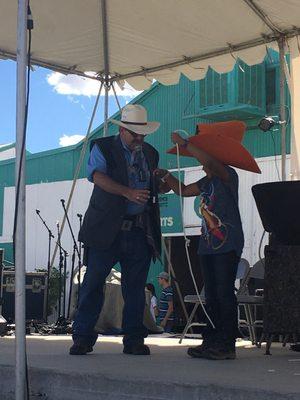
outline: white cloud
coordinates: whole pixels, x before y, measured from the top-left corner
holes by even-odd
[[[79,100],[73,96],[69,95],[67,96],[68,100],[71,100],[69,101],[75,104],[79,104]]]
[[[54,89],[58,94],[66,95],[87,96],[89,97],[98,95],[99,87],[100,83],[95,80],[75,75],[64,75],[58,72],[53,72],[47,75],[47,81]],[[117,95],[132,98],[136,96],[141,92],[135,90],[129,85],[125,83],[123,90],[117,85],[115,86]],[[113,96],[114,94],[112,90],[110,90],[108,95]],[[101,95],[104,96],[104,91],[103,89]]]
[[[59,145],[63,147],[72,145],[76,144],[82,140],[82,139],[86,136],[77,134],[71,135],[69,136],[64,134],[63,136],[59,138]]]

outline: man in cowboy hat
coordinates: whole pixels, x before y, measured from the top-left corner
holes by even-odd
[[[79,304],[73,327],[73,345],[70,349],[71,355],[81,355],[92,351],[97,338],[94,328],[102,308],[103,300],[103,289],[106,278],[115,264],[120,262],[122,273],[122,290],[124,302],[122,329],[124,333],[124,353],[136,355],[149,355],[151,350],[143,342],[148,333],[143,325],[143,318],[145,303],[145,286],[151,259],[159,256],[161,239],[159,210],[157,198],[158,189],[152,172],[157,168],[159,157],[158,152],[144,140],[147,135],[156,131],[159,127],[159,122],[148,122],[146,109],[140,105],[128,105],[123,108],[120,121],[111,119],[111,122],[119,126],[119,135],[96,139],[91,144],[91,151],[88,163],[88,179],[94,183],[94,188],[78,239],[85,245],[85,261],[87,269],[80,292]]]

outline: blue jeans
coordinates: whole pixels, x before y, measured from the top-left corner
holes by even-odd
[[[204,282],[206,305],[206,309],[216,329],[212,328],[209,322],[203,334],[204,338],[213,338],[213,341],[225,347],[233,345],[237,336],[238,329],[237,303],[234,286],[239,259],[234,250],[228,253],[209,255],[201,255],[200,260]]]
[[[147,335],[147,331],[143,324],[143,319],[145,303],[145,286],[151,260],[151,251],[147,241],[146,236],[143,230],[139,228],[134,228],[130,231],[121,231],[111,247],[107,250],[101,250],[94,248],[87,248],[87,269],[80,292],[80,296],[78,308],[73,325],[73,340],[82,343],[93,346],[97,339],[97,334],[94,329],[103,305],[104,299],[103,291],[106,278],[115,264],[120,261],[122,276],[121,281],[124,303],[122,329],[124,334],[123,344],[129,346],[133,344],[142,343]]]

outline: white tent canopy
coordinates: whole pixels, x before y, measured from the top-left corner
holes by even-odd
[[[300,75],[300,63],[298,35],[300,31],[300,0],[85,0],[29,0],[34,22],[32,37],[31,62],[67,74],[85,75],[86,71],[95,72],[97,78],[105,82],[106,98],[105,118],[107,114],[107,98],[109,83],[117,80],[121,86],[124,80],[138,90],[148,88],[154,79],[164,84],[174,84],[178,82],[181,73],[194,80],[203,78],[209,65],[218,72],[229,72],[238,58],[251,65],[261,62],[266,54],[268,46],[275,47],[279,44],[281,71],[285,70],[291,92],[292,112],[292,128],[291,171],[293,179],[300,179],[300,133],[295,134],[300,127],[300,97],[299,93]],[[28,0],[0,0],[0,58],[17,59],[17,76],[16,171],[20,178],[19,200],[17,204],[16,256],[16,400],[25,400],[25,271],[24,267],[25,253],[25,149],[23,143],[26,90],[26,13]],[[285,114],[283,73],[281,73],[281,120]],[[290,74],[284,66],[284,51],[291,54]],[[285,153],[285,128],[283,124],[282,147],[283,161]]]
[[[97,79],[108,81],[117,81],[121,87],[125,80],[138,91],[148,88],[154,79],[164,84],[177,84],[181,73],[193,81],[204,77],[209,66],[219,73],[230,71],[239,58],[249,65],[260,63],[265,56],[268,47],[277,48],[281,41],[281,52],[291,52],[291,80],[286,66],[286,75],[292,97],[292,118],[291,179],[300,179],[300,135],[295,135],[296,129],[300,128],[300,114],[296,112],[300,103],[300,97],[296,90],[296,82],[300,81],[298,69],[300,42],[300,0],[121,0],[39,0],[29,0],[34,23],[31,58],[33,64],[41,65],[66,74],[71,73],[86,76],[86,72],[94,72]],[[17,0],[0,0],[1,7],[0,22],[0,57],[16,59],[17,50]],[[283,157],[282,174],[285,180],[285,132],[282,142]],[[282,95],[281,119],[285,119],[284,99]],[[284,60],[281,58],[283,70]]]
[[[266,44],[276,45],[276,40],[282,33],[289,37],[294,36],[300,28],[300,2],[295,0],[126,0],[108,0],[106,8],[107,32],[107,46],[109,74],[112,79],[126,79],[135,88],[140,90],[149,87],[153,79],[165,84],[176,84],[181,72],[191,79],[200,79],[204,77],[209,65],[218,72],[227,72],[232,69],[238,57],[250,65],[261,62],[266,54]],[[89,70],[103,75],[105,69],[103,46],[103,34],[101,0],[31,0],[30,5],[34,22],[34,28],[32,42],[32,62],[65,73],[83,74]],[[0,57],[16,58],[16,49],[17,1],[1,0],[0,49]]]

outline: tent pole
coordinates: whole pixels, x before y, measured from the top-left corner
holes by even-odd
[[[97,109],[103,86],[103,82],[101,82],[97,96],[92,113],[92,114],[87,130],[85,138],[83,139],[83,143],[79,158],[74,175],[70,192],[68,198],[66,206],[66,211],[68,212],[71,204],[77,181],[79,178],[80,170],[81,170],[85,155],[88,147],[89,141],[91,135],[92,127]],[[56,244],[53,253],[51,261],[51,269],[53,265],[56,257],[58,247],[57,242]],[[64,228],[66,220],[66,215],[64,214],[61,224],[61,235],[62,235]]]
[[[111,86],[112,86],[112,88],[115,98],[117,104],[120,112],[122,111],[120,103],[115,89],[115,82],[113,82]]]
[[[252,0],[243,0],[254,12],[271,30],[274,34],[279,33],[279,34],[282,33],[279,27],[275,24],[273,22],[269,17],[267,13],[261,8]]]
[[[106,137],[108,132],[108,105],[109,87],[106,80],[105,87],[105,91],[104,108],[104,126],[103,137]]]
[[[285,37],[282,35],[278,41],[279,50],[280,66],[280,121],[286,121],[286,115],[285,92],[285,51],[284,47],[285,41]],[[281,175],[282,181],[286,181],[286,127],[287,123],[284,123],[280,125],[281,127],[281,155],[282,159],[281,160]]]
[[[103,137],[107,136],[108,130],[108,97],[110,88],[109,75],[109,61],[108,42],[108,38],[107,15],[107,5],[106,0],[101,0],[101,7],[102,27],[103,47],[104,69],[104,83],[105,89],[104,112],[104,130]]]
[[[25,228],[25,201],[26,197],[25,174],[25,154],[26,142],[23,149],[24,133],[25,110],[26,102],[26,75],[27,53],[27,14],[28,0],[18,0],[17,40],[17,78],[16,101],[16,162],[15,166],[16,182],[16,189],[19,178],[19,195],[15,205],[17,214],[15,238],[15,323],[16,336],[15,343],[15,360],[16,364],[15,375],[15,396],[16,400],[22,400],[26,399],[25,382],[26,384],[26,353],[25,300],[25,237],[26,233]]]
[[[300,118],[299,114],[300,104],[300,95],[299,91],[300,85],[300,52],[299,39],[295,38],[289,42],[289,46],[291,50],[290,66],[291,68],[291,108],[290,112],[291,126],[291,169],[290,167],[291,175],[290,173],[291,180],[300,180]]]

